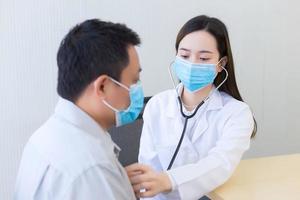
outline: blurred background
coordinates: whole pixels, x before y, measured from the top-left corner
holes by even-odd
[[[300,96],[299,92],[300,68],[299,60],[300,50],[300,1],[294,0],[226,0],[212,0],[208,1],[200,0],[153,0],[149,1],[133,0],[29,0],[25,1],[17,0],[0,0],[0,177],[0,200],[12,199],[16,176],[23,148],[31,134],[50,116],[53,111],[58,98],[56,91],[57,74],[56,57],[57,50],[60,42],[69,29],[78,23],[90,18],[97,18],[126,24],[140,35],[142,43],[138,50],[143,70],[141,78],[147,97],[172,87],[167,68],[175,55],[175,38],[181,26],[192,17],[203,14],[219,18],[226,24],[229,31],[235,64],[238,84],[243,98],[251,107],[255,115],[258,125],[258,132],[256,138],[252,140],[251,149],[245,154],[244,158],[293,153],[300,153]]]

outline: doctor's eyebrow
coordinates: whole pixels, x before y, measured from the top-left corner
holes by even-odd
[[[182,50],[190,52],[191,50],[184,48],[179,48],[179,50]]]
[[[208,53],[212,54],[213,52],[206,50],[197,51],[200,53]]]
[[[212,54],[214,52],[207,50],[201,50],[197,52],[200,53],[208,53]],[[180,48],[179,50],[187,51],[189,52],[192,50],[184,48]]]

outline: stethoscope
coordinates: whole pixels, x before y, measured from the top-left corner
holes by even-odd
[[[172,80],[173,85],[177,94],[178,102],[179,102],[181,115],[185,118],[184,124],[181,135],[180,139],[177,145],[170,162],[167,168],[167,170],[171,169],[176,158],[183,140],[186,130],[188,122],[188,120],[194,117],[202,105],[209,100],[212,95],[222,86],[227,79],[228,77],[228,71],[224,68],[226,67],[221,66],[224,71],[225,71],[226,75],[224,80],[211,92],[210,92],[208,96],[198,104],[192,113],[193,114],[188,115],[184,113],[183,108],[183,103],[181,99],[180,95],[175,84],[175,83],[171,70],[172,62],[169,66],[169,74]]]

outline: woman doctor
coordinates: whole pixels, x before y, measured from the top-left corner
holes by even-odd
[[[155,96],[148,102],[143,115],[144,123],[140,144],[139,160],[140,164],[133,164],[126,168],[135,192],[138,197],[151,197],[156,200],[169,199],[174,199],[192,200],[200,198],[225,182],[229,178],[240,161],[243,154],[249,147],[251,136],[255,136],[256,124],[249,106],[244,103],[237,86],[234,71],[234,64],[227,30],[225,26],[220,20],[202,15],[191,19],[182,27],[178,34],[175,46],[177,54],[175,59],[170,66],[170,75],[175,86],[175,78],[179,79],[180,83],[174,89],[165,91]]]

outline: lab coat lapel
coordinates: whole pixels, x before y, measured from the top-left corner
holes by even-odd
[[[177,94],[174,89],[173,97],[169,98],[169,102],[167,102],[166,109],[168,112],[165,113],[165,116],[172,119],[172,125],[176,131],[172,137],[170,143],[166,146],[158,151],[158,156],[163,168],[163,169],[167,169],[168,166],[175,151],[177,145],[180,139],[180,138],[184,124],[184,120],[182,116],[181,116],[179,103],[177,98]],[[198,117],[197,122],[196,128],[191,140],[185,134],[185,136],[180,149],[187,148],[189,148],[192,153],[193,151],[193,145],[200,136],[207,130],[209,126],[207,116],[210,111],[219,109],[223,107],[222,98],[218,90],[216,90],[210,98],[204,111],[199,114],[201,115],[195,115]],[[180,150],[179,151],[177,158],[180,157]],[[175,161],[173,166],[176,167],[176,159]]]
[[[198,119],[194,134],[193,134],[191,143],[195,143],[198,138],[208,129],[209,125],[214,125],[208,123],[208,115],[211,111],[220,109],[223,107],[222,98],[219,91],[217,90],[215,90],[215,91],[208,101],[209,102],[205,102],[208,103],[207,108],[204,109],[206,109]]]
[[[172,113],[171,119],[172,123],[171,126],[173,126],[172,130],[175,130],[172,134],[172,138],[169,138],[169,144],[165,146],[160,148],[158,152],[158,157],[162,166],[163,169],[167,169],[168,166],[170,162],[175,151],[181,136],[185,121],[185,119],[181,116],[179,108],[179,104],[175,101],[171,101],[168,105],[169,106],[174,105],[168,114]],[[179,151],[172,168],[182,165],[182,163],[189,162],[193,162],[198,159],[198,154],[192,142],[189,137],[185,134]],[[178,109],[173,109],[176,108]]]
[[[197,123],[196,126],[194,134],[192,135],[191,142],[193,143],[207,130],[208,126],[207,114],[207,110],[202,114],[203,115],[199,117],[196,123]]]
[[[172,139],[171,138],[169,139],[173,141],[169,143],[171,144],[159,149],[158,153],[158,157],[162,166],[162,169],[167,169],[170,162],[175,151],[181,136],[184,123],[183,118],[178,117],[173,120],[174,124],[174,129],[172,130],[177,130]],[[182,142],[181,146],[174,162],[172,168],[175,168],[182,165],[182,164],[193,163],[197,160],[199,156],[197,151],[191,141],[187,135],[185,135]]]
[[[174,126],[174,129],[171,130],[177,130],[173,132],[171,138],[169,138],[169,142],[170,141],[167,145],[163,146],[161,146],[158,150],[158,157],[162,166],[162,167],[165,171],[167,169],[169,164],[176,149],[178,142],[179,142],[183,127],[183,124],[181,120],[180,116],[179,116],[175,118],[172,118],[171,126]],[[176,164],[176,159],[175,162]],[[184,141],[183,142],[184,144]]]

